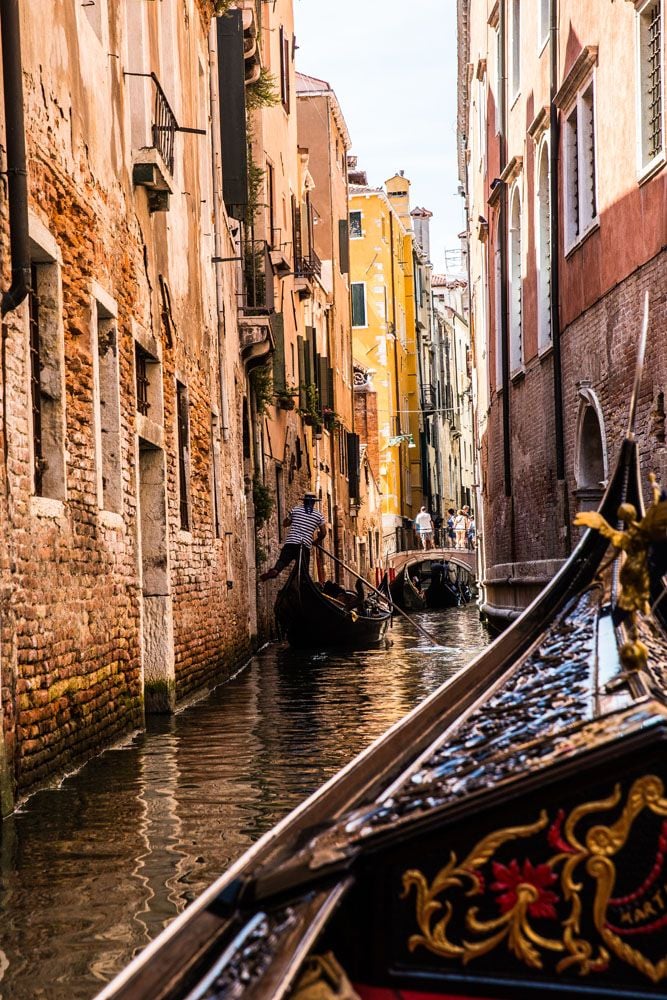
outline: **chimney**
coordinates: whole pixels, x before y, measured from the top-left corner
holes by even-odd
[[[416,243],[419,245],[430,262],[430,220],[434,214],[427,209],[417,207],[410,213],[412,217]]]

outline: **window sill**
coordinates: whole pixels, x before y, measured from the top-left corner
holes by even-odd
[[[525,377],[526,373],[524,365],[514,370],[510,375],[510,381],[515,385],[522,381]]]
[[[183,542],[191,543],[193,539],[192,531],[187,529],[179,528],[178,533],[178,541]]]
[[[98,512],[98,521],[99,525],[110,529],[121,530],[124,528],[124,521],[122,515],[116,512],[104,509],[100,509]]]
[[[664,167],[666,160],[664,149],[662,152],[642,168],[638,174],[637,180],[639,187],[652,178]]]
[[[517,93],[512,96],[509,110],[510,112],[514,109],[518,102],[521,95],[520,89]]]
[[[577,238],[577,241],[571,244],[565,251],[565,260],[569,259],[587,240],[591,235],[599,229],[600,225],[599,215],[591,223],[585,232]]]
[[[65,517],[65,505],[63,501],[53,498],[38,496],[32,496],[30,499],[30,514],[37,517],[57,519]]]
[[[550,357],[553,352],[553,344],[550,340],[549,343],[545,345],[538,349],[538,358],[540,362]]]

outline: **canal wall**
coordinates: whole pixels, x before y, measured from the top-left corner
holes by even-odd
[[[21,24],[33,293],[2,321],[2,446],[0,450],[0,726],[0,801],[5,815],[21,795],[142,724],[146,711],[172,711],[177,700],[228,676],[249,656],[258,629],[248,616],[247,502],[242,463],[241,392],[226,409],[220,383],[243,386],[231,264],[226,265],[225,287],[231,289],[222,343],[213,267],[198,266],[213,254],[210,164],[203,137],[174,133],[174,162],[168,165],[150,142],[155,80],[125,76],[149,66],[169,87],[171,55],[156,42],[159,17],[182,61],[208,69],[208,4],[194,5],[188,18],[175,15],[177,5],[109,5],[108,23],[97,18],[99,7],[48,4],[49,32],[44,34],[44,10],[21,4]],[[209,89],[185,74],[171,100],[182,124],[209,124]],[[170,194],[144,186],[137,167],[150,153],[150,177],[160,174]],[[9,247],[7,196],[0,192],[0,246]],[[10,284],[10,260],[5,252],[0,260],[3,290]],[[0,111],[0,169],[6,169],[3,141],[6,110]],[[235,251],[229,233],[222,233],[222,256],[232,258]]]

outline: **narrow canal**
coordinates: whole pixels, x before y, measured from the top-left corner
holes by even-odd
[[[422,614],[417,617],[445,647],[432,647],[401,621],[393,625],[391,649],[363,653],[298,655],[284,646],[268,647],[231,681],[174,717],[150,722],[149,730],[96,758],[56,789],[38,792],[0,828],[0,1000],[87,1000],[268,828],[461,667],[489,641],[474,607]]]

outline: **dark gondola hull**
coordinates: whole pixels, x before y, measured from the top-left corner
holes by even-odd
[[[338,601],[325,595],[312,580],[307,571],[297,561],[287,582],[277,596],[275,607],[276,616],[281,632],[294,648],[329,648],[334,647],[357,648],[370,648],[381,645],[385,640],[391,617],[391,611],[379,611],[376,615],[369,617],[360,612],[348,610]]]

